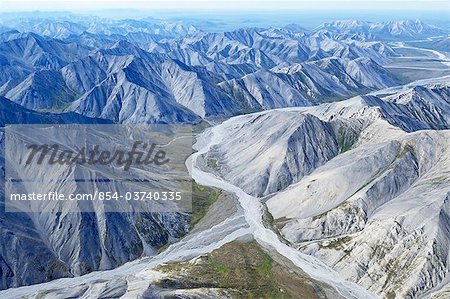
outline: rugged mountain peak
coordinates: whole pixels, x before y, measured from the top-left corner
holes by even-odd
[[[404,20],[383,22],[375,23],[371,24],[370,29],[378,31],[385,31],[393,35],[402,35],[413,36],[413,34],[429,34],[435,32],[442,32],[442,30],[437,27],[427,24],[417,19],[415,20]]]
[[[64,108],[77,97],[66,85],[64,80],[60,72],[55,70],[46,70],[44,69],[33,73],[21,83],[7,93],[6,96],[15,102],[20,104],[25,107],[31,109],[60,110]]]
[[[286,25],[282,28],[289,31],[297,33],[306,33],[311,31],[297,24],[293,23],[290,24]]]
[[[409,38],[417,37],[417,36],[445,34],[446,31],[440,28],[425,23],[419,20],[401,20],[382,22],[368,22],[353,20],[340,20],[338,21],[328,22],[321,25],[316,30],[324,30],[338,34],[347,33],[362,34],[362,39],[365,40],[382,39],[386,38],[389,39],[394,37]]]
[[[369,26],[368,22],[363,21],[359,20],[337,20],[333,21],[324,23],[318,27],[317,28],[317,29],[336,30],[364,30],[368,28]]]

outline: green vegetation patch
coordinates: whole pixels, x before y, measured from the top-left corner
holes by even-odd
[[[155,269],[169,275],[158,283],[158,287],[174,289],[212,288],[225,290],[235,298],[318,298],[321,288],[309,277],[290,270],[279,264],[269,255],[261,249],[258,243],[254,241],[249,242],[233,241],[194,261],[168,264],[159,266]]]
[[[192,197],[192,217],[190,225],[192,229],[206,214],[212,204],[216,202],[220,195],[221,191],[217,189],[204,186],[200,185],[193,181],[192,192],[193,192]]]
[[[192,129],[193,133],[200,133],[202,132],[211,126],[206,120],[201,120],[200,122],[192,126]]]

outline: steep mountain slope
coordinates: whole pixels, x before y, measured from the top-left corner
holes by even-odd
[[[219,87],[223,89],[227,94],[232,94],[234,98],[247,102],[254,109],[269,109],[293,106],[307,106],[313,104],[318,104],[325,101],[335,101],[363,90],[375,89],[395,85],[398,81],[395,77],[372,60],[363,58],[354,60],[348,60],[336,58],[325,58],[318,61],[273,68],[269,71],[261,70],[246,75],[239,79],[232,79],[219,83]],[[258,105],[251,104],[256,101]]]
[[[171,92],[176,102],[189,109],[202,118],[210,116],[225,115],[232,115],[236,113],[240,110],[239,103],[217,88],[216,83],[222,80],[203,68],[198,68],[190,67],[176,60],[165,60],[161,67],[161,76],[164,83]]]
[[[42,70],[33,73],[23,81],[4,95],[6,97],[26,108],[37,110],[44,109],[48,110],[64,108],[78,96],[75,93],[67,87],[63,77],[58,71],[50,70]]]
[[[107,120],[90,118],[72,112],[68,113],[45,113],[37,112],[32,110],[26,109],[4,97],[0,97],[0,127],[10,124],[56,124],[60,123],[97,124],[107,124],[112,122]]]
[[[359,118],[368,120],[372,120],[381,117],[391,124],[400,128],[407,132],[428,129],[447,129],[449,126],[449,83],[439,83],[425,86],[417,85],[392,94],[387,91],[384,95],[379,96],[367,95],[358,97],[338,103],[327,104],[311,108],[310,112],[317,116],[328,120],[332,120],[336,118]]]
[[[445,279],[448,268],[448,233],[450,226],[448,219],[449,172],[448,131],[405,134],[385,125],[375,124],[363,131],[356,147],[316,170],[293,186],[271,198],[268,203],[268,208],[276,219],[283,235],[302,251],[315,255],[329,264],[346,278],[356,282],[374,292],[384,296],[407,297],[416,297]],[[382,137],[387,130],[390,138]]]
[[[434,36],[444,34],[446,31],[442,29],[425,23],[419,20],[402,20],[398,21],[378,22],[370,25],[370,30],[377,34],[382,35],[388,35],[415,38],[426,35],[430,36]]]
[[[33,33],[19,33],[0,43],[0,50],[3,55],[26,62],[29,65],[35,67],[43,67],[53,69],[58,69],[68,63],[77,59],[87,53],[87,49],[76,44],[64,42],[60,40],[43,37]]]
[[[149,123],[162,122],[166,123],[187,122],[195,123],[200,118],[192,112],[180,105],[173,99],[169,93],[156,91],[149,85],[139,79],[138,75],[131,70],[125,70],[117,73],[113,74],[99,84],[72,104],[68,109],[88,116],[110,119],[116,122],[125,123]]]
[[[87,212],[75,212],[76,205],[47,203],[50,207],[45,208],[42,212],[17,212],[5,211],[5,201],[1,200],[0,233],[2,240],[0,248],[0,289],[39,283],[58,278],[84,274],[97,270],[104,270],[116,267],[126,262],[155,252],[157,248],[185,233],[189,227],[187,215],[174,212],[155,213],[150,207],[140,212],[133,212],[130,205],[130,211],[121,213],[108,212],[105,205],[98,204],[93,206],[95,210]],[[110,122],[104,120],[88,118],[74,113],[64,113],[60,114],[40,113],[26,109],[0,96],[0,117],[2,126],[10,124],[45,124],[56,123],[105,124]],[[74,190],[72,185],[83,170],[74,167],[70,173],[55,173],[59,178],[65,178],[65,184],[54,181],[55,169],[51,172],[42,171],[42,167],[46,167],[45,163],[38,169],[28,168],[19,172],[23,177],[28,175],[38,180],[35,190],[60,191]],[[5,135],[2,128],[1,137],[1,172],[5,172],[4,159],[8,159],[4,149]],[[104,178],[105,174],[97,169],[93,168],[89,170],[91,178]],[[25,159],[26,153],[19,151],[19,146],[13,154],[17,157],[21,156]],[[5,189],[1,187],[0,196],[5,199]],[[5,176],[0,179],[5,184]],[[80,186],[78,191],[83,190]]]
[[[379,89],[398,84],[400,82],[393,75],[370,58],[363,57],[352,60],[345,60],[337,58],[331,58],[319,60],[315,63],[323,70],[339,78],[341,82],[349,84],[356,90],[363,88],[374,89]]]
[[[237,126],[229,132],[223,144],[215,149],[216,153],[210,153],[217,164],[221,166],[221,174],[251,194],[258,195],[265,195],[281,190],[300,179],[342,152],[350,149],[366,126],[381,119],[385,122],[409,132],[427,129],[447,129],[450,114],[449,103],[449,84],[436,84],[428,86],[416,86],[399,93],[386,96],[382,98],[374,96],[360,96],[345,101],[304,108],[293,108],[248,116],[248,124]],[[268,131],[270,137],[255,143],[251,136],[263,137]],[[251,173],[260,173],[259,178],[255,179]],[[287,122],[276,122],[283,117]],[[246,165],[246,169],[241,169],[239,165]]]
[[[64,68],[62,71],[66,76],[67,85],[85,93],[67,109],[87,115],[111,119],[118,122],[198,122],[199,115],[203,117],[208,114],[214,114],[214,104],[223,107],[228,103],[215,90],[207,80],[211,80],[208,75],[171,60],[163,55],[148,53],[133,45],[125,42],[118,42],[110,48],[100,51]],[[88,77],[78,75],[84,73],[86,65],[92,65],[93,72],[89,72]],[[227,112],[223,109],[219,109],[218,114]],[[190,90],[186,90],[185,86],[189,86]]]
[[[270,109],[291,106],[306,106],[311,104],[309,97],[303,95],[293,87],[270,71],[262,70],[246,75],[240,79],[234,79],[219,83],[219,87],[226,93],[241,102],[245,108],[243,112],[247,112],[264,109]]]
[[[251,194],[266,197],[268,211],[274,216],[274,224],[284,238],[301,251],[318,257],[346,278],[382,296],[400,298],[419,297],[448,278],[449,232],[450,227],[448,197],[450,193],[450,162],[448,121],[449,83],[441,83],[415,87],[382,97],[364,96],[341,102],[321,105],[315,107],[282,109],[244,116],[228,123],[222,140],[204,156],[208,164],[220,176]],[[279,122],[281,116],[285,121]]]
[[[24,31],[31,31],[41,35],[59,39],[68,37],[69,36],[75,34],[77,35],[83,33],[85,27],[81,24],[69,21],[56,21],[50,22],[44,19],[39,22],[28,27],[22,27],[21,30]]]
[[[333,127],[311,115],[302,116],[297,113],[284,112],[280,111],[262,115],[253,118],[247,123],[235,128],[214,151],[208,153],[207,159],[213,164],[224,165],[219,171],[224,178],[239,186],[248,193],[254,195],[265,195],[283,189],[334,157],[339,153],[339,145]],[[254,136],[264,136],[270,136],[253,144]],[[272,124],[270,128],[264,125],[268,123]],[[239,166],[246,165],[245,170]],[[255,173],[259,174],[256,178]]]
[[[81,56],[87,55],[87,49],[74,43],[69,43],[54,39],[48,39],[33,33],[16,33],[12,32],[7,35],[8,37],[0,42],[0,65],[1,69],[0,76],[0,93],[4,95],[18,84],[27,78],[33,71],[51,69],[56,71],[68,63],[76,60]]]

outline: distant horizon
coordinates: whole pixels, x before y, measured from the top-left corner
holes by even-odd
[[[93,9],[71,9],[69,5],[59,8],[48,9],[44,6],[35,9],[31,6],[24,10],[7,10],[12,7],[4,6],[10,1],[2,1],[2,7],[7,9],[0,9],[0,21],[23,17],[62,17],[66,14],[73,14],[83,16],[94,16],[115,19],[130,19],[155,18],[170,21],[179,21],[195,23],[213,22],[222,24],[223,30],[230,30],[243,27],[252,27],[283,26],[289,24],[297,24],[312,29],[325,22],[336,20],[359,20],[371,22],[388,21],[407,19],[412,20],[418,19],[440,27],[450,25],[450,10],[437,11],[430,9],[417,10],[389,11],[385,8],[369,10],[363,9],[337,9],[333,10],[329,7],[321,9],[310,8],[306,10],[296,9],[289,10],[284,7],[271,10],[238,10],[226,9],[222,10],[194,9],[172,9],[168,8],[140,9],[135,7],[119,8],[112,7],[108,9],[99,10]],[[412,1],[399,1],[405,4]],[[29,3],[24,1],[18,1],[18,3]],[[68,4],[71,1],[60,1]],[[33,1],[34,5],[41,2]],[[330,2],[318,1],[323,4]],[[349,3],[349,1],[338,1],[343,2]]]
[[[20,11],[32,11],[38,9],[42,11],[59,11],[63,10],[76,11],[93,11],[107,7],[110,9],[129,9],[152,10],[177,10],[206,11],[210,10],[233,11],[250,11],[297,10],[305,11],[318,10],[337,10],[341,11],[352,10],[381,10],[385,11],[400,10],[420,11],[424,10],[440,12],[445,11],[450,12],[450,7],[448,1],[444,0],[423,1],[417,0],[376,1],[372,0],[340,0],[336,1],[322,0],[311,1],[309,0],[286,0],[282,1],[266,0],[252,0],[236,1],[212,0],[208,1],[202,0],[152,0],[148,1],[140,0],[129,1],[111,0],[98,0],[94,1],[84,0],[73,1],[69,0],[50,1],[32,0],[7,0],[5,1],[0,1],[1,5],[0,12],[9,11],[19,12]]]

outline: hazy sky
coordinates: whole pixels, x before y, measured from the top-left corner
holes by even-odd
[[[149,10],[179,10],[202,11],[247,11],[264,10],[268,11],[279,10],[320,10],[324,9],[331,10],[385,10],[389,11],[396,10],[406,10],[449,11],[450,0],[414,1],[408,0],[385,1],[365,0],[334,1],[324,0],[309,1],[303,0],[278,1],[268,0],[253,0],[233,1],[213,0],[205,1],[179,0],[151,1],[138,0],[130,1],[108,0],[82,0],[74,1],[66,0],[52,1],[30,0],[18,0],[8,1],[0,0],[0,11],[28,11],[32,10],[55,11],[63,10],[80,11],[91,11],[103,9],[129,8],[133,8]]]

